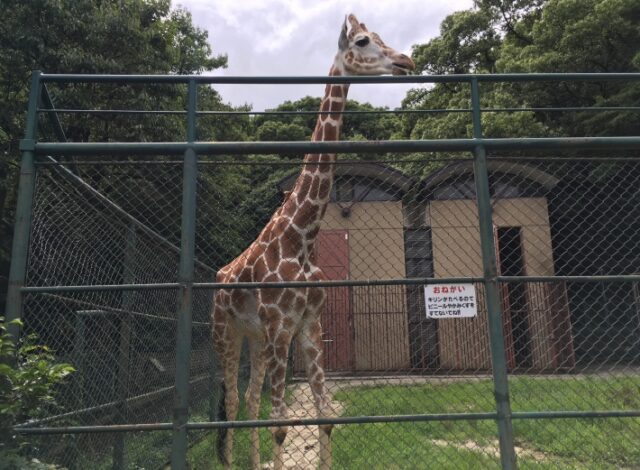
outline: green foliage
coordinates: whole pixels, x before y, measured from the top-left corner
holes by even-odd
[[[474,9],[453,13],[442,22],[440,35],[424,44],[414,46],[413,57],[420,73],[596,72],[632,72],[640,70],[640,4],[634,0],[476,0]],[[640,102],[640,86],[631,82],[609,81],[596,83],[579,82],[504,84],[482,84],[481,89],[482,106],[486,108],[523,107],[558,107],[637,106]],[[483,118],[484,135],[488,137],[517,137],[634,135],[640,123],[639,113],[619,112],[584,112],[547,113],[543,112],[485,113]],[[418,117],[411,115],[403,119],[404,133],[414,138],[458,138],[471,136],[470,114],[452,114],[434,114]],[[416,109],[470,108],[469,86],[438,84],[433,87],[411,90],[405,99],[404,106]]]
[[[37,69],[48,73],[179,74],[195,74],[226,66],[227,56],[212,54],[207,32],[196,27],[189,12],[180,8],[172,9],[170,0],[36,0],[25,2],[17,0],[0,0],[0,120],[0,304],[4,304],[4,291],[8,270],[19,157],[18,142],[23,136],[31,70]],[[70,141],[153,141],[184,140],[186,132],[184,116],[103,116],[87,119],[86,115],[65,115],[61,121]],[[56,107],[87,108],[105,107],[127,109],[185,109],[185,86],[148,86],[78,85],[56,86],[50,85]],[[206,122],[199,131],[201,139],[222,140],[246,139],[245,121]],[[200,87],[199,103],[202,109],[212,110],[231,109],[211,87]],[[43,126],[45,136],[52,137],[51,129]],[[99,189],[102,183],[98,177],[94,182]],[[148,202],[141,196],[141,204]]]
[[[14,462],[15,468],[20,468],[26,463],[20,455],[26,445],[13,428],[15,424],[40,417],[55,405],[55,389],[75,369],[69,364],[56,362],[54,354],[47,346],[38,344],[37,337],[33,334],[23,336],[17,344],[6,329],[10,325],[20,328],[21,324],[18,320],[0,324],[0,458],[6,466],[10,462]],[[45,466],[39,467],[37,463],[33,463],[27,468],[48,468]]]

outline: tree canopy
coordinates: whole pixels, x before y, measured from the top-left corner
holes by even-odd
[[[414,46],[413,54],[420,73],[608,72],[634,72],[640,70],[640,4],[633,0],[476,0],[474,9],[453,13],[442,22],[440,35],[424,44]],[[620,81],[572,82],[559,83],[499,84],[482,84],[482,107],[563,107],[636,106],[640,99],[638,84]],[[637,113],[611,112],[585,112],[574,113],[529,112],[511,113],[484,113],[483,120],[485,134],[492,137],[610,135],[629,135],[637,133],[640,118]],[[468,117],[460,113],[417,118],[413,117],[404,120],[405,135],[414,138],[437,138],[470,137],[472,128]],[[408,93],[403,105],[417,109],[467,108],[470,102],[468,86],[439,84],[431,88],[415,89]]]

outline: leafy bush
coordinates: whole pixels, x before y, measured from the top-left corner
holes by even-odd
[[[55,405],[55,387],[63,381],[74,369],[70,364],[57,363],[54,354],[47,346],[37,344],[37,336],[33,334],[23,336],[17,343],[7,330],[8,325],[22,326],[19,320],[7,323],[0,317],[0,459],[2,468],[53,468],[34,460],[28,462],[24,457],[26,450],[26,442],[12,429],[15,424],[43,416],[46,410]]]

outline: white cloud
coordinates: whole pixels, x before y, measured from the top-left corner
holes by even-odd
[[[323,75],[328,72],[335,54],[340,28],[345,14],[352,12],[372,30],[378,32],[386,43],[398,50],[409,53],[412,45],[425,42],[438,34],[440,22],[450,13],[472,7],[472,0],[404,0],[400,3],[386,0],[324,0],[316,2],[304,0],[179,0],[175,2],[190,11],[196,24],[209,32],[209,39],[215,53],[226,53],[229,57],[229,68],[215,72],[215,75],[246,76],[299,75]],[[301,86],[246,86],[229,85],[217,87],[225,100],[235,105],[250,103],[257,110],[275,106],[287,99],[294,100],[306,95],[319,95],[323,89],[322,85]],[[410,86],[361,85],[351,87],[350,98],[393,107],[398,106]],[[386,86],[383,93],[380,88]]]

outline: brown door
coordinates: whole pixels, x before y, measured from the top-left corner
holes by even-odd
[[[332,287],[326,289],[327,297],[321,320],[323,331],[324,357],[324,366],[327,371],[348,371],[353,369],[353,330],[350,303],[350,287]],[[346,280],[349,276],[349,255],[348,232],[344,230],[323,230],[319,232],[316,248],[317,264],[329,280]]]

